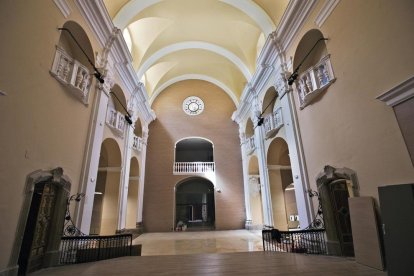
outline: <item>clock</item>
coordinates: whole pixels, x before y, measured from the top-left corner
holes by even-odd
[[[199,97],[191,96],[189,97],[187,97],[183,102],[183,111],[189,115],[199,115],[204,109],[204,103]]]

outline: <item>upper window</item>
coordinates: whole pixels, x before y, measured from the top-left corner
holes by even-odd
[[[198,115],[203,112],[204,108],[204,102],[199,98],[194,96],[190,96],[183,101],[183,111],[189,115]]]

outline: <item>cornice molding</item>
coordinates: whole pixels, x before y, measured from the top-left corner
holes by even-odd
[[[338,4],[339,4],[340,0],[325,0],[325,2],[315,20],[316,25],[320,28],[324,23],[325,21],[330,15]]]
[[[414,97],[414,76],[411,77],[405,81],[394,87],[388,91],[375,98],[379,100],[380,100],[387,104],[389,106],[393,107],[409,99]]]
[[[280,42],[282,51],[286,51],[295,36],[302,26],[316,4],[317,0],[305,0],[307,1],[299,0],[290,0],[287,9],[282,17],[281,21],[276,30],[276,36]]]
[[[107,41],[112,33],[114,26],[106,9],[104,5],[102,0],[95,1],[83,0],[74,0],[79,9],[81,14],[90,25],[91,29],[96,36],[99,43],[102,48],[105,47]]]
[[[71,10],[66,0],[53,0],[56,5],[64,16],[66,18],[70,15],[71,11]]]

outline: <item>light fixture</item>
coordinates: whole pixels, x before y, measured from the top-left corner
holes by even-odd
[[[102,195],[104,193],[100,192],[96,192],[95,190],[94,194],[97,195]]]

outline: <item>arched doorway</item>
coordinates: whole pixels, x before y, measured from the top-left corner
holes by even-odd
[[[139,175],[139,164],[137,158],[133,157],[130,164],[130,173],[128,191],[127,205],[126,228],[129,229],[135,229],[136,227],[137,218],[138,200]]]
[[[249,172],[249,195],[251,214],[252,222],[252,228],[257,229],[261,229],[263,226],[263,210],[260,181],[259,166],[258,159],[254,154],[250,159],[248,168]]]
[[[13,253],[11,263],[18,264],[18,275],[25,275],[36,270],[56,264],[58,257],[59,247],[62,234],[65,216],[67,198],[68,198],[71,184],[68,178],[64,176],[62,168],[57,168],[50,171],[36,171],[28,176],[26,186],[26,193],[18,230],[15,243],[14,252],[19,252],[18,255]]]
[[[108,138],[102,143],[101,150],[98,173],[96,183],[92,216],[90,230],[90,234],[101,235],[110,235],[115,234],[118,226],[119,207],[118,203],[119,197],[119,191],[121,167],[121,153],[118,144],[114,139]]]
[[[288,145],[283,138],[277,137],[270,144],[267,156],[267,165],[269,172],[269,182],[271,195],[274,227],[280,230],[286,231],[290,229],[295,229],[299,228],[299,220],[294,187],[289,155]]]
[[[195,177],[183,181],[177,184],[175,190],[175,227],[176,231],[185,230],[213,230],[215,226],[215,210],[214,187],[213,183],[205,178]]]

